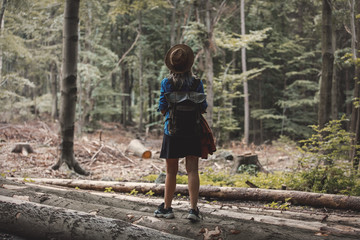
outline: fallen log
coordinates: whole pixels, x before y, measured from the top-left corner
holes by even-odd
[[[315,232],[331,233],[331,235],[341,236],[341,238],[331,238],[335,240],[344,240],[360,234],[360,224],[358,215],[338,215],[327,213],[327,221],[322,221],[325,214],[317,211],[295,212],[287,211],[283,212],[263,209],[239,208],[234,206],[199,203],[204,221],[201,225],[191,223],[182,216],[186,215],[189,206],[188,201],[177,200],[173,202],[176,219],[169,221],[153,217],[153,210],[164,200],[152,197],[147,198],[120,194],[78,190],[55,186],[49,186],[32,183],[21,184],[0,178],[0,195],[42,204],[86,212],[92,215],[118,219],[162,231],[193,239],[203,239],[199,234],[199,228],[215,229],[220,225],[222,239],[225,235],[227,240],[244,239],[261,239],[268,239],[265,234],[275,234],[279,232],[283,233],[275,239],[279,240],[295,239],[300,235],[306,239],[311,239]],[[230,237],[235,231],[238,235]]]
[[[67,209],[29,202],[4,196],[0,196],[0,230],[6,232],[25,237],[28,239],[71,239],[75,240],[98,239],[161,239],[187,239],[185,238],[136,225],[123,221],[110,218],[96,216],[86,213]]]
[[[129,144],[127,148],[127,151],[134,153],[134,155],[138,156],[145,159],[151,158],[152,154],[151,151],[146,148],[138,139],[133,139]]]
[[[290,202],[295,205],[304,205],[316,207],[323,207],[337,209],[346,209],[360,211],[360,197],[330,194],[317,193],[283,190],[278,190],[254,188],[240,188],[226,187],[204,186],[200,186],[199,196],[201,197],[218,199],[233,200],[245,200],[269,202],[273,201]],[[36,183],[50,184],[74,188],[102,191],[110,188],[116,192],[120,192],[129,193],[133,190],[145,194],[151,191],[156,195],[163,195],[164,191],[164,184],[144,183],[135,182],[99,181],[63,179],[45,179],[40,178],[36,179],[30,179]],[[176,194],[188,195],[188,190],[187,185],[178,184],[176,188]],[[23,181],[23,178],[7,178],[18,181]]]

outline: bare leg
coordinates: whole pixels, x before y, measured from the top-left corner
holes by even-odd
[[[164,208],[166,209],[170,207],[171,207],[171,205],[176,187],[176,178],[178,170],[178,159],[166,159],[166,174],[165,187],[164,200],[165,204]]]
[[[195,156],[187,156],[186,159],[186,169],[188,176],[188,186],[189,190],[190,200],[191,209],[195,209],[196,211],[199,194],[199,188],[200,184],[198,170],[198,162],[199,158]]]

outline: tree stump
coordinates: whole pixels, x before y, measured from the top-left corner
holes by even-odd
[[[12,150],[13,153],[21,153],[25,156],[27,156],[29,152],[30,153],[34,153],[34,151],[30,145],[31,144],[25,143],[19,143],[17,144],[16,144],[14,148]]]
[[[246,154],[248,155],[240,155],[236,156],[232,170],[232,172],[230,173],[234,174],[238,173],[238,170],[241,165],[253,165],[257,166],[257,171],[259,171],[266,172],[266,171],[261,164],[258,159],[258,156],[254,154],[255,155]]]

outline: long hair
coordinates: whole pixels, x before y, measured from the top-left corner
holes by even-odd
[[[193,78],[194,77],[191,71],[187,71],[189,72],[180,73],[176,73],[170,72],[170,77],[172,80],[173,81],[175,90],[179,90],[184,86],[188,87],[189,89],[192,84]]]

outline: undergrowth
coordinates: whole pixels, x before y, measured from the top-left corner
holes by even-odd
[[[360,178],[355,176],[351,177],[344,177],[344,172],[340,169],[323,169],[322,171],[318,170],[316,172],[310,171],[308,172],[304,171],[284,172],[264,173],[260,172],[255,175],[252,175],[248,173],[244,173],[232,175],[224,172],[216,172],[209,168],[199,174],[200,178],[200,184],[204,185],[226,187],[249,187],[246,183],[247,180],[259,187],[265,189],[281,189],[283,185],[286,185],[288,190],[294,190],[325,193],[336,193],[356,196],[360,196]],[[177,184],[187,184],[188,180],[187,175],[178,176],[177,177]],[[142,179],[149,182],[154,182],[158,175],[148,175]],[[329,180],[321,189],[317,186],[321,184],[321,180],[326,172],[326,174]],[[314,182],[312,189],[309,184],[310,181]]]
[[[356,156],[360,156],[360,146],[352,144],[354,135],[344,130],[344,122],[349,121],[343,117],[339,120],[332,120],[321,129],[317,125],[311,126],[314,133],[310,138],[297,142],[298,150],[296,158],[298,162],[298,166],[290,172],[276,172],[270,173],[254,172],[254,169],[248,168],[238,169],[244,172],[232,175],[225,172],[216,172],[209,168],[200,173],[200,185],[236,187],[248,187],[245,181],[249,181],[260,188],[271,189],[281,189],[282,185],[286,185],[287,189],[312,192],[360,196],[360,175],[358,170],[358,166],[354,165],[350,156],[352,148],[357,152]],[[187,184],[187,175],[177,177],[177,184]],[[152,182],[157,178],[157,175],[149,175],[143,179]],[[286,138],[280,140],[291,143]]]
[[[200,184],[202,185],[234,187],[247,187],[249,186],[245,183],[247,180],[251,182],[261,188],[279,189],[283,184],[287,184],[291,179],[290,175],[280,172],[276,172],[269,174],[264,173],[260,172],[256,175],[252,175],[248,173],[237,174],[233,175],[223,172],[215,172],[212,168],[208,168],[199,174],[200,178]],[[177,184],[187,184],[188,180],[187,175],[178,176],[177,177]],[[158,175],[149,175],[142,178],[146,181],[151,182],[155,182]]]

